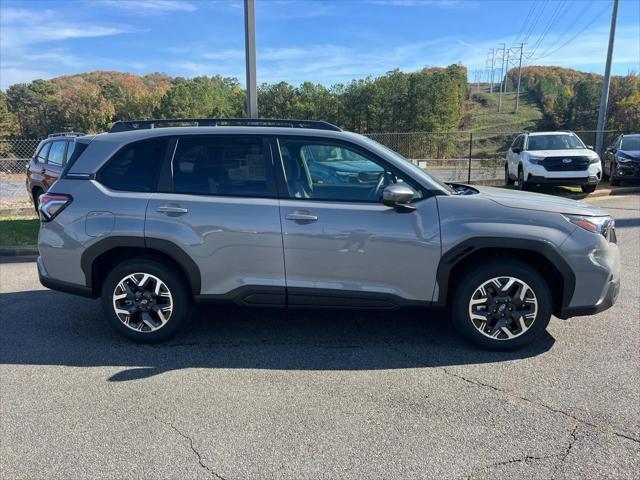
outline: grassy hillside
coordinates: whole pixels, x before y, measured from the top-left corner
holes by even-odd
[[[498,98],[498,93],[491,94],[486,91],[474,92],[466,105],[466,110],[463,122],[463,129],[470,132],[487,133],[496,133],[519,132],[526,129],[535,130],[543,118],[542,110],[532,95],[526,92],[521,92],[519,111],[515,114],[516,93],[509,92],[503,95],[501,113],[497,112]]]

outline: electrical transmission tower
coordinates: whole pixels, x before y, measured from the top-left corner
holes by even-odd
[[[498,112],[501,112],[502,100],[503,88],[503,84],[504,82],[502,81],[504,73],[506,49],[506,45],[503,43],[501,48],[502,64],[500,70],[500,78],[499,76],[500,83],[499,87],[500,87],[499,91],[498,108]]]
[[[485,63],[488,73],[488,81],[490,84],[490,88],[489,93],[493,93],[493,84],[495,64],[495,56],[496,50],[492,49],[487,55],[486,63]]]
[[[524,43],[520,43],[520,47],[516,47],[519,51],[518,70],[517,93],[516,98],[515,113],[518,113],[519,108],[520,90],[521,82],[522,62]]]

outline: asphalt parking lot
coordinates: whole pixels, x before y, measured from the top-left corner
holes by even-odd
[[[640,195],[593,199],[616,217],[623,267],[621,295],[615,307],[595,316],[552,321],[547,334],[536,346],[512,354],[483,352],[461,342],[444,317],[419,310],[393,312],[277,311],[203,307],[189,332],[163,345],[143,346],[130,343],[113,333],[102,317],[99,302],[46,290],[38,284],[34,261],[19,260],[0,264],[0,478],[211,478],[216,479],[309,478],[639,478],[640,461]]]

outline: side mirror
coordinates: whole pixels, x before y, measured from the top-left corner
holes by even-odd
[[[587,145],[587,149],[591,149],[592,150],[594,149],[593,145]]]
[[[519,148],[512,148],[512,152],[516,154],[517,154],[521,153],[521,149]]]
[[[398,184],[394,184],[386,187],[383,192],[382,199],[382,203],[387,206],[392,207],[401,212],[407,212],[415,210],[417,208],[410,203],[414,196],[414,191],[406,185]]]

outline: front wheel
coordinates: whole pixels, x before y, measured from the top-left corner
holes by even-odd
[[[581,185],[581,189],[583,193],[593,193],[596,189],[596,185]]]
[[[470,342],[484,349],[504,351],[513,350],[529,344],[545,330],[549,322],[552,308],[552,298],[548,287],[544,279],[535,269],[524,263],[508,258],[480,264],[470,270],[460,282],[455,292],[452,321],[457,330]]]
[[[504,172],[505,170],[505,185],[508,186],[512,186],[514,183],[514,181],[510,178],[508,165],[505,165]]]
[[[518,189],[524,191],[529,189],[529,186],[524,177],[524,173],[522,168],[519,168],[518,172],[517,183]]]
[[[114,268],[106,277],[102,287],[101,300],[105,316],[113,328],[121,334],[135,341],[146,343],[153,343],[167,339],[188,323],[191,315],[192,296],[182,275],[173,268],[151,259],[140,258],[125,261]]]

